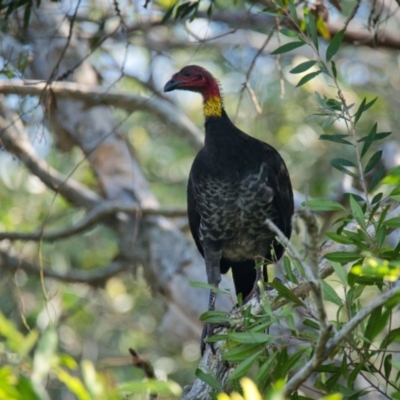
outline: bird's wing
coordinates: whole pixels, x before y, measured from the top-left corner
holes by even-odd
[[[193,185],[192,177],[190,174],[189,178],[187,192],[187,203],[188,215],[189,225],[193,238],[200,253],[204,256],[204,251],[202,245],[201,245],[199,236],[200,222],[201,219],[199,214],[196,209],[196,200]]]

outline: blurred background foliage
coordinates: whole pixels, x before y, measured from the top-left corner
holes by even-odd
[[[353,159],[353,149],[318,139],[321,134],[347,132],[340,120],[323,129],[314,92],[335,98],[335,90],[324,76],[320,75],[300,88],[295,88],[300,76],[288,73],[294,66],[314,57],[306,46],[278,57],[269,53],[288,39],[274,29],[273,22],[251,25],[243,23],[240,17],[249,13],[268,16],[263,2],[221,0],[182,4],[196,5],[199,13],[191,19],[174,18],[175,7],[170,18],[163,23],[157,23],[175,3],[168,0],[149,2],[146,8],[142,0],[109,1],[64,1],[58,3],[57,11],[72,22],[105,91],[110,88],[174,101],[200,128],[203,121],[200,95],[182,92],[162,95],[163,86],[173,73],[188,64],[199,64],[209,69],[219,80],[223,91],[226,110],[238,127],[277,148],[287,163],[299,201],[307,197],[321,197],[342,201],[342,193],[353,183],[330,166],[329,159],[337,157]],[[0,271],[0,399],[47,398],[33,383],[40,381],[40,375],[52,371],[45,387],[50,399],[121,398],[114,390],[120,383],[142,378],[144,372],[134,368],[127,348],[134,348],[153,365],[159,378],[173,380],[182,386],[191,382],[199,357],[198,338],[166,335],[160,323],[165,311],[165,299],[158,293],[151,290],[143,276],[141,266],[133,273],[128,272],[112,277],[101,287],[46,278],[44,283],[38,273]],[[384,150],[383,162],[389,169],[399,164],[400,50],[344,43],[336,58],[339,80],[348,102],[359,104],[364,97],[379,99],[370,111],[364,115],[358,126],[359,132],[367,134],[373,124],[378,122],[378,131],[393,131],[389,141],[376,144]],[[142,111],[128,113],[115,109],[115,116],[130,142],[153,191],[161,205],[185,207],[187,177],[196,151],[166,123]],[[69,226],[83,217],[83,211],[72,207],[60,196],[56,196],[36,177],[25,170],[14,157],[3,150],[0,154],[0,231],[28,232]],[[114,233],[105,226],[97,226],[85,233],[52,243],[0,241],[1,250],[62,274],[72,268],[91,270],[116,256],[118,251]],[[56,169],[98,191],[97,181],[81,150],[61,151],[48,131],[42,106],[37,107],[37,98],[9,95],[2,97],[3,106],[19,114],[28,130],[34,147]],[[0,79],[24,77],[25,68],[33,51],[30,45],[28,28],[31,12],[47,13],[47,1],[0,2],[0,27],[3,35],[12,37],[26,47],[26,59],[14,60],[0,55]],[[362,34],[393,32],[400,36],[398,7],[395,3],[343,0],[340,11],[327,2],[330,22],[344,21],[358,6],[353,22]],[[214,15],[225,14],[227,22],[207,20],[207,9]],[[174,386],[162,399],[177,398],[177,390]],[[30,382],[25,377],[28,370],[38,377]],[[328,41],[320,39],[321,54],[325,51]],[[23,26],[18,24],[15,15],[23,13]],[[368,29],[364,27],[373,16],[378,19]],[[16,384],[21,393],[31,393],[24,397],[12,389]],[[42,356],[47,360],[43,367],[37,360]],[[83,381],[75,380],[79,370]],[[138,394],[134,399],[146,398],[145,394]],[[185,229],[185,220],[176,220]]]

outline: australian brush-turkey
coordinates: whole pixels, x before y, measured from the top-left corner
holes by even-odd
[[[292,188],[286,165],[280,155],[273,147],[242,132],[231,122],[224,109],[218,82],[208,71],[199,66],[192,65],[185,67],[166,83],[163,91],[186,90],[200,93],[203,97],[203,110],[205,118],[205,144],[194,160],[189,177],[187,194],[188,214],[190,229],[198,249],[205,259],[208,283],[218,287],[221,279],[220,273],[226,273],[231,269],[237,295],[241,294],[244,301],[253,294],[259,275],[256,265],[256,261],[264,260],[268,262],[279,260],[285,250],[275,239],[275,234],[268,229],[264,221],[269,217],[289,239],[291,232],[291,219],[294,211]],[[215,306],[216,294],[210,291],[209,310],[213,310]],[[202,338],[202,350],[204,350],[204,339],[210,334],[211,327],[206,324]],[[267,280],[265,269],[263,278]]]

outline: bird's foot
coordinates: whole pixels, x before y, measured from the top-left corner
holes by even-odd
[[[209,323],[205,323],[207,324],[204,324],[201,336],[201,342],[200,344],[201,354],[203,357],[207,344],[209,345],[213,355],[215,355],[215,351],[214,344],[212,343],[208,343],[206,342],[207,338],[213,335],[213,332],[215,328],[215,324]]]
[[[208,323],[204,324],[201,336],[201,344],[200,342],[201,355],[203,356],[207,345],[209,345],[211,350],[214,356],[216,353],[216,351],[213,343],[207,343],[206,341],[209,337],[213,335],[215,329],[223,327],[227,328],[231,327],[229,323]]]

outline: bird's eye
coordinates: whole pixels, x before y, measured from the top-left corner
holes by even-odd
[[[184,75],[186,77],[191,77],[192,76],[191,72],[185,72]]]

